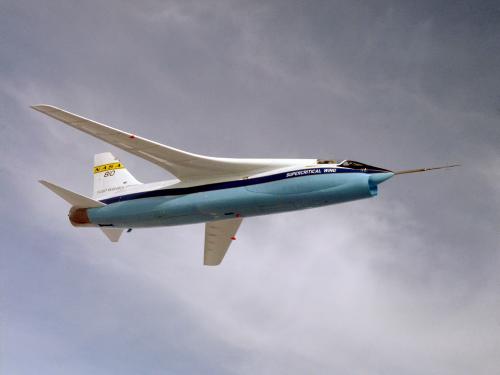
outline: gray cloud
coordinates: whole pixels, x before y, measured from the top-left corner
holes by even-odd
[[[499,161],[499,9],[495,3],[403,2],[208,2],[94,2],[6,2],[0,16],[0,81],[0,148],[2,152],[1,246],[2,330],[0,337],[0,370],[7,373],[286,373],[492,374],[497,370],[500,351]],[[461,169],[396,178],[383,185],[377,199],[313,210],[246,220],[222,267],[211,269],[201,267],[203,232],[202,225],[135,231],[113,246],[97,231],[72,229],[66,220],[67,205],[35,182],[43,177],[89,195],[92,154],[112,149],[138,178],[145,181],[168,178],[164,171],[28,110],[29,104],[47,102],[179,148],[213,155],[242,156],[350,158],[399,169],[461,161]]]

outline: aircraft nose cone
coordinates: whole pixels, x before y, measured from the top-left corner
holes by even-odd
[[[386,172],[382,173],[375,173],[370,175],[369,180],[372,183],[377,185],[389,179],[394,176],[394,173],[392,172]]]

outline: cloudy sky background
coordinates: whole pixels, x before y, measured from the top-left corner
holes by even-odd
[[[280,1],[141,1],[6,1],[0,3],[0,147],[1,153],[0,374],[163,374],[167,373],[248,374],[304,373],[375,374],[495,374],[500,368],[500,10],[498,2]],[[113,245],[98,230],[73,229],[67,220],[68,205],[35,181],[44,178],[90,196],[93,154],[112,150],[139,180],[151,181],[170,178],[165,171],[32,111],[29,104],[49,103],[175,147],[207,155],[235,157],[294,157],[349,158],[396,170],[461,162],[461,169],[397,177],[381,186],[378,198],[336,206],[246,220],[221,267],[202,267],[203,225],[132,231]]]

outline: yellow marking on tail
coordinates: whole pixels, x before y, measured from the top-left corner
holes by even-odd
[[[93,172],[94,174],[103,172],[117,169],[121,169],[125,168],[123,164],[120,162],[114,162],[116,163],[111,163],[98,166],[96,166],[93,168]]]

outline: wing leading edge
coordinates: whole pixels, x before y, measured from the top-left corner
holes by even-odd
[[[250,159],[222,158],[205,156],[184,151],[152,141],[134,134],[117,129],[77,115],[49,105],[33,105],[32,108],[44,114],[119,148],[151,162],[167,170],[184,183],[197,183],[201,181],[214,181],[229,178],[243,178],[253,174],[261,173],[274,169],[295,165],[315,163],[316,159]]]

